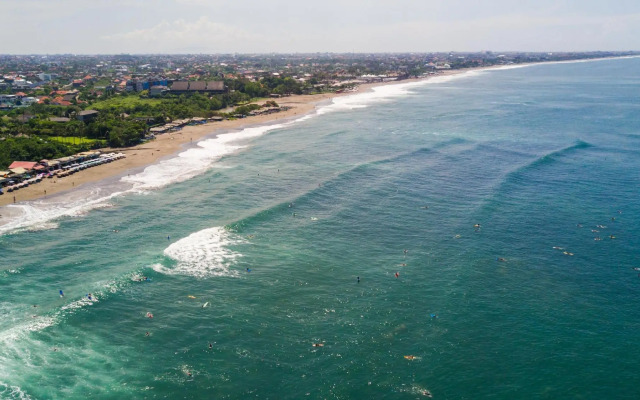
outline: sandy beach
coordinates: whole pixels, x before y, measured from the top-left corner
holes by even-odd
[[[213,137],[217,134],[223,132],[242,129],[246,127],[262,125],[301,116],[313,112],[318,104],[339,96],[346,96],[369,91],[378,86],[421,81],[429,78],[424,78],[378,83],[363,84],[358,87],[356,92],[332,93],[327,93],[312,95],[296,95],[275,99],[280,106],[287,106],[291,108],[277,113],[249,117],[241,119],[220,121],[193,126],[186,126],[179,131],[159,135],[153,140],[133,147],[113,149],[100,149],[104,152],[118,152],[126,154],[126,158],[106,164],[80,171],[68,177],[60,178],[45,179],[41,182],[11,193],[6,193],[0,197],[0,206],[43,198],[78,188],[85,184],[99,181],[108,178],[124,175],[127,171],[153,164],[160,159],[180,151],[187,144],[198,141],[205,137]],[[441,73],[435,76],[451,75],[463,73],[469,70],[454,70]],[[261,103],[267,100],[256,102]]]

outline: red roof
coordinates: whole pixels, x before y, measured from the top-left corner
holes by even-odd
[[[63,106],[68,106],[72,104],[70,101],[67,101],[62,98],[62,97],[58,97],[51,101],[51,103]]]
[[[14,161],[9,167],[9,169],[22,168],[26,169],[27,170],[33,169],[37,163],[38,162],[20,161]]]
[[[17,94],[16,92],[16,96],[23,97],[27,96],[26,93],[22,92],[18,92]]]

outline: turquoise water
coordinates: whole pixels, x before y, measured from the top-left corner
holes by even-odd
[[[579,63],[553,64],[472,73],[427,83],[384,87],[373,93],[338,99],[312,117],[268,128],[258,128],[207,141],[130,178],[102,183],[78,200],[53,199],[12,208],[25,214],[1,229],[0,310],[0,398],[65,399],[106,398],[414,399],[432,395],[434,399],[638,398],[639,271],[640,196],[640,58]]]

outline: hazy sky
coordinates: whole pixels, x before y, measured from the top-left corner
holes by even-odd
[[[324,52],[479,51],[483,50],[504,51],[514,50],[545,51],[640,50],[640,0],[367,0],[227,0],[0,0],[0,11],[3,34],[0,43],[0,54],[55,53],[207,53]]]

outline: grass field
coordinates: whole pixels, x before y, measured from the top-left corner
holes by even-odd
[[[105,144],[107,143],[103,140],[93,139],[81,137],[68,137],[57,136],[53,137],[49,137],[50,140],[56,141],[67,144],[72,144],[76,145],[83,144],[92,144],[96,143]]]
[[[134,107],[138,105],[154,105],[159,104],[163,101],[159,99],[142,99],[137,96],[116,96],[105,100],[99,101],[91,105],[91,108],[94,109],[99,110],[110,107]]]

